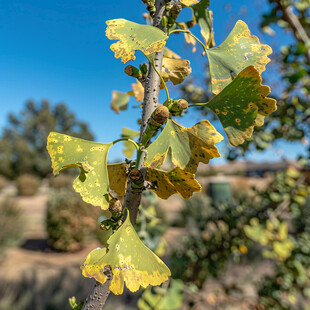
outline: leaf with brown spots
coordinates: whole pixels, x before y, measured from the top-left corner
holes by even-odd
[[[118,295],[123,293],[124,283],[131,292],[136,292],[141,286],[145,289],[148,285],[157,286],[168,280],[171,275],[170,270],[158,256],[145,246],[139,238],[129,219],[129,210],[126,219],[122,225],[108,240],[108,249],[96,249],[89,253],[81,267],[83,276],[95,279],[102,284],[106,282],[107,278],[104,273],[108,266],[112,269],[113,278],[108,288],[115,294]]]
[[[252,65],[261,73],[265,70],[265,66],[270,60],[267,56],[272,53],[272,49],[267,45],[261,44],[259,40],[256,36],[252,36],[246,23],[240,20],[236,24],[231,32],[225,40],[220,46],[211,49],[207,49],[207,54],[209,61],[209,66],[212,88],[213,93],[217,94],[232,81],[231,72],[238,74],[247,66]]]
[[[187,171],[194,173],[196,172],[199,162],[208,163],[210,159],[221,156],[214,144],[220,142],[223,138],[208,121],[202,121],[193,126],[188,128],[178,125],[175,121],[168,119],[164,128],[160,135],[157,138],[147,149],[147,156],[144,162],[145,167],[155,168],[164,163],[169,151],[170,153],[172,162],[175,166]]]
[[[161,51],[165,45],[168,37],[164,32],[157,28],[152,26],[146,25],[142,25],[123,19],[114,19],[106,22],[107,26],[106,32],[106,36],[111,40],[120,40],[117,42],[112,44],[110,48],[115,54],[115,58],[121,58],[122,63],[125,63],[136,58],[134,54],[136,50],[139,50],[147,56],[153,53]]]
[[[157,194],[159,198],[165,199],[169,198],[173,194],[177,193],[185,199],[192,197],[193,192],[197,192],[201,190],[201,186],[200,185],[195,178],[194,174],[176,167],[176,168],[169,172],[156,169],[148,168],[146,174],[146,180],[152,183],[155,188],[151,190]]]
[[[122,110],[126,110],[128,105],[129,99],[129,94],[116,91],[113,91],[112,93],[112,97],[111,108],[117,113],[118,113]]]
[[[164,57],[163,56],[162,71],[162,76],[165,82],[169,80],[175,85],[179,84],[183,82],[186,76],[188,76],[191,72],[190,62],[188,60],[180,59],[175,59]]]
[[[93,205],[98,206],[105,210],[108,208],[108,203],[109,199],[108,194],[109,185],[107,169],[107,155],[109,150],[113,143],[98,143],[85,140],[54,132],[51,132],[47,139],[47,149],[51,158],[52,163],[53,173],[56,176],[61,171],[65,169],[76,167],[80,168],[81,171],[79,176],[73,181],[73,187],[81,196],[84,201]]]
[[[120,196],[125,196],[126,190],[127,178],[126,167],[126,163],[118,163],[114,164],[109,164],[107,165],[109,180],[109,185],[110,189]]]
[[[210,101],[203,105],[215,112],[216,113],[223,126],[231,144],[235,146],[239,145],[252,136],[254,126],[262,126],[264,122],[264,118],[276,110],[276,100],[267,97],[270,92],[270,87],[261,84],[262,80],[258,71],[253,66],[249,66],[240,72],[235,79]]]

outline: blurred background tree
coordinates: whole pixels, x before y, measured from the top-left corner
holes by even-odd
[[[28,101],[25,107],[18,115],[10,114],[8,127],[4,128],[0,140],[0,173],[6,177],[12,179],[27,173],[34,174],[40,177],[44,177],[51,173],[50,168],[50,160],[46,148],[46,138],[50,131],[55,131],[85,139],[93,140],[94,136],[90,131],[86,123],[76,119],[75,115],[67,108],[65,104],[58,104],[52,107],[47,100],[37,104],[32,101]]]

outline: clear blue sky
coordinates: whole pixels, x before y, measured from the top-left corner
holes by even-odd
[[[140,23],[145,23],[142,17],[145,7],[141,0],[124,1],[74,0],[51,1],[47,0],[0,0],[0,129],[6,125],[8,112],[18,113],[29,98],[39,102],[45,98],[52,104],[63,102],[74,112],[80,120],[86,121],[95,135],[96,141],[109,142],[118,138],[123,126],[138,130],[136,120],[140,110],[135,109],[116,115],[110,108],[111,94],[112,90],[129,91],[134,80],[122,73],[125,66],[120,60],[116,60],[109,47],[112,42],[105,37],[105,21],[114,18],[123,18]],[[232,1],[210,0],[214,18],[215,40],[218,45],[222,42],[238,19],[244,20],[250,27],[252,33],[259,36],[262,42],[272,45],[275,50],[284,38],[264,36],[258,31],[259,16],[262,11],[266,11],[267,5],[263,0],[252,1],[238,0]],[[194,76],[198,79],[204,77],[206,60],[198,51],[193,55],[190,48],[184,45],[183,36],[176,36],[166,44],[183,57],[191,60]],[[303,149],[297,145],[280,144],[290,159]],[[197,113],[192,113],[180,121],[187,126],[191,126],[201,119]],[[265,155],[251,154],[250,159],[275,159],[277,150],[272,148]],[[120,145],[111,150],[110,159],[123,158]],[[141,53],[137,55],[136,65],[145,61]],[[181,14],[189,16],[189,11]],[[177,90],[173,92],[177,97]]]

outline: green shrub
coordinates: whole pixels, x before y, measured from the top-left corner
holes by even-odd
[[[33,175],[29,174],[24,174],[17,179],[17,185],[18,195],[23,196],[32,196],[36,194],[40,185],[40,179],[37,177]]]
[[[0,202],[0,249],[1,255],[3,252],[6,248],[19,244],[22,240],[23,230],[23,224],[21,211],[17,204],[14,200],[7,200]]]
[[[79,195],[75,193],[72,189],[65,188],[58,190],[52,190],[47,205],[47,213],[46,224],[49,244],[55,249],[61,251],[76,251],[82,249],[88,240],[95,235],[95,231],[97,226],[97,219],[100,215],[100,208],[92,206],[82,201]]]

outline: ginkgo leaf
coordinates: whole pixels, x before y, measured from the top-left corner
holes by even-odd
[[[193,126],[188,128],[178,125],[175,121],[168,119],[164,128],[160,135],[157,138],[147,149],[148,154],[144,162],[145,167],[155,168],[164,163],[169,151],[170,153],[172,162],[175,166],[193,173],[196,172],[197,168],[199,162],[208,163],[210,159],[221,156],[214,144],[220,142],[223,138],[208,121],[202,121]]]
[[[146,25],[142,25],[123,19],[114,19],[106,22],[107,26],[106,32],[106,36],[111,40],[119,40],[118,42],[114,43],[110,46],[111,50],[115,53],[115,58],[121,58],[122,63],[125,63],[136,58],[134,54],[136,50],[139,50],[145,54],[146,56],[153,53],[161,51],[165,45],[168,37],[164,32],[157,28],[152,26]]]
[[[195,178],[194,174],[176,167],[171,172],[164,171],[157,169],[148,168],[146,174],[146,180],[152,183],[155,188],[150,189],[157,194],[160,198],[165,199],[169,198],[173,194],[177,193],[185,199],[187,199],[191,197],[193,193],[202,190],[200,185]]]
[[[112,93],[112,97],[111,108],[117,113],[121,112],[119,111],[122,110],[126,110],[129,100],[130,96],[126,93],[119,92],[117,91],[113,91]]]
[[[270,87],[261,84],[262,80],[258,71],[253,66],[249,66],[240,72],[235,79],[216,96],[212,100],[204,105],[217,114],[217,115],[223,126],[231,144],[235,146],[239,145],[252,136],[254,126],[262,126],[264,122],[264,118],[276,110],[276,100],[267,97],[270,92]]]
[[[212,88],[212,92],[216,94],[220,92],[223,88],[229,84],[232,80],[231,72],[238,74],[247,66],[252,65],[261,73],[265,70],[265,66],[270,60],[267,56],[272,53],[272,49],[267,45],[261,44],[259,40],[256,36],[252,36],[246,23],[240,20],[236,24],[231,32],[225,40],[220,46],[211,49],[207,49],[207,54],[209,61],[209,66]]]
[[[98,143],[85,140],[54,132],[51,132],[47,139],[47,149],[51,158],[52,163],[53,173],[56,176],[61,171],[68,168],[79,167],[81,170],[80,175],[73,181],[73,187],[81,196],[84,201],[93,205],[99,206],[103,209],[107,209],[109,200],[108,195],[109,183],[107,169],[107,155],[109,150],[113,143]]]
[[[113,278],[108,288],[115,294],[118,295],[123,293],[124,283],[131,292],[137,291],[140,287],[146,288],[148,285],[155,286],[159,285],[166,281],[171,274],[169,269],[160,258],[144,245],[138,236],[130,221],[128,212],[126,220],[122,225],[108,240],[108,251],[105,249],[96,249],[89,253],[81,267],[83,276],[93,278],[102,284],[106,282],[107,278],[103,272],[105,271],[107,266],[110,266],[113,274]]]
[[[191,72],[190,62],[188,60],[178,59],[166,58],[168,57],[163,57],[163,63],[162,76],[165,82],[169,80],[175,85],[179,84],[183,82],[186,76],[188,76]]]
[[[130,95],[133,95],[136,99],[136,101],[142,101],[144,98],[144,88],[142,84],[139,80],[136,80],[136,83],[131,84],[132,88],[132,92],[127,93]]]
[[[201,33],[204,39],[205,39],[206,45],[208,48],[212,47],[215,45],[214,40],[213,28],[212,23],[212,13],[213,12],[208,9],[210,0],[201,0],[200,2],[196,0],[181,0],[180,2],[185,6],[189,7],[192,9],[193,13],[193,20],[194,24],[198,24],[199,25],[201,29]]]
[[[125,196],[126,191],[127,177],[126,168],[126,164],[124,163],[117,163],[115,164],[109,164],[107,165],[109,180],[109,185],[110,189],[120,196]]]
[[[197,0],[179,0],[179,2],[186,6],[190,6],[194,4],[198,4],[200,2]]]
[[[208,9],[209,5],[209,0],[201,0],[200,2],[190,7],[193,11],[193,20],[200,26],[202,35],[208,48],[212,47],[215,45],[214,40],[214,36],[212,22],[213,22],[212,17],[212,13],[213,12]]]

